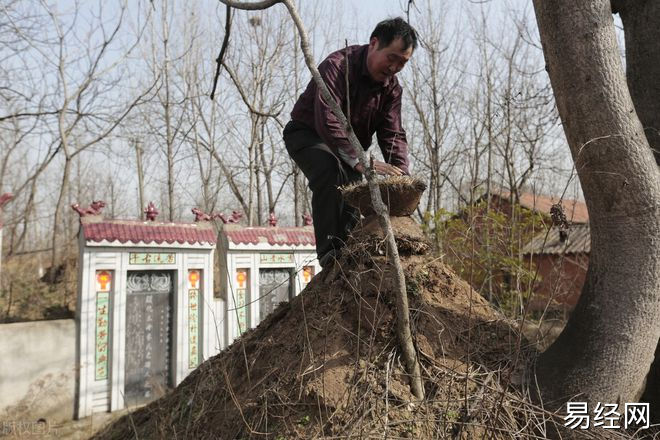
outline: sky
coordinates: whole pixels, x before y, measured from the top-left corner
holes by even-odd
[[[408,0],[317,0],[323,7],[325,14],[340,14],[339,25],[315,26],[305,19],[305,25],[312,38],[325,32],[339,43],[338,47],[315,48],[314,55],[320,61],[330,52],[342,46],[345,37],[350,44],[363,44],[368,42],[368,37],[378,21],[395,16],[404,16]],[[446,35],[460,35],[470,37],[475,28],[471,25],[470,16],[479,17],[479,13],[483,8],[489,24],[498,25],[509,20],[506,10],[513,9],[518,11],[526,10],[531,18],[531,31],[536,32],[533,20],[533,13],[530,0],[414,0],[414,6],[424,9],[426,5],[431,5],[434,11],[441,12],[446,18],[444,24],[449,28]],[[203,10],[210,12],[208,19],[215,24],[220,24],[220,31],[224,22],[224,9],[218,0],[201,0],[198,5],[205,4],[211,7]],[[51,0],[58,9],[73,8],[74,0]],[[99,4],[94,0],[85,0],[80,3],[91,11],[95,11]],[[309,0],[295,0],[300,6],[309,8],[316,2]],[[104,8],[112,8],[119,4],[118,0],[103,3]],[[148,4],[159,5],[159,0],[139,0]],[[415,13],[414,9],[411,15],[411,23],[415,26]],[[213,65],[212,57],[203,61]],[[135,0],[128,0],[130,5],[138,4],[130,2]],[[274,8],[284,8],[281,4]],[[539,38],[534,33],[533,38]],[[219,31],[218,36],[223,34]]]
[[[448,16],[448,22],[450,26],[464,27],[465,12],[478,12],[480,8],[485,8],[488,12],[489,20],[502,20],[504,13],[507,9],[523,10],[527,9],[531,12],[531,0],[414,0],[412,7],[411,20],[414,27],[414,7],[423,8],[428,1],[434,8],[443,8]],[[367,36],[380,20],[393,16],[405,16],[405,8],[409,0],[333,0],[339,3],[355,10],[359,29]]]

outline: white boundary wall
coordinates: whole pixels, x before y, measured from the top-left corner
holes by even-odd
[[[0,324],[0,421],[35,421],[44,417],[48,422],[69,420],[73,417],[75,385],[75,323],[73,319],[41,321]]]

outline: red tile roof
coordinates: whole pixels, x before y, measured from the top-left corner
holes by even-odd
[[[217,240],[215,230],[212,224],[207,222],[191,223],[167,223],[146,221],[90,219],[89,217],[83,217],[81,224],[82,232],[86,241],[100,242],[105,240],[109,242],[131,243],[182,244],[215,244]]]
[[[309,227],[252,227],[226,226],[223,232],[227,236],[228,240],[234,244],[254,244],[267,243],[271,245],[287,245],[291,246],[310,245],[315,246],[315,238],[313,228]]]
[[[559,201],[559,197],[554,197],[532,194],[533,193],[520,192],[520,205],[528,209],[550,215],[551,206]],[[573,223],[588,223],[589,217],[587,207],[585,203],[580,201],[569,199],[562,199],[562,205],[566,216],[569,221]],[[506,191],[494,191],[493,194],[507,200],[510,196],[510,193]]]

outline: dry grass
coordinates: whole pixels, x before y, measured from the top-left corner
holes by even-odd
[[[426,185],[422,180],[408,176],[389,176],[378,178],[376,182],[378,183],[383,201],[388,208],[391,216],[408,216],[413,214],[426,187]],[[342,194],[347,203],[359,209],[364,216],[369,216],[373,214],[370,192],[367,183],[361,182],[357,182],[339,188]]]
[[[0,291],[0,323],[30,321],[48,319],[72,318],[76,307],[77,287],[77,257],[72,255],[65,259],[63,263],[52,270],[53,282],[48,282],[49,271],[43,267],[48,260],[48,255],[29,254],[5,258],[2,262],[2,287]]]
[[[381,186],[387,186],[396,189],[412,186],[419,191],[422,192],[426,189],[426,183],[422,180],[418,178],[410,176],[379,176],[375,181]],[[346,196],[356,191],[362,191],[365,186],[368,190],[368,185],[363,182],[355,182],[341,187],[340,190],[344,196]]]

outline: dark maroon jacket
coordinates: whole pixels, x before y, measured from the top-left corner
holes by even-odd
[[[373,134],[376,133],[378,142],[386,162],[398,167],[407,174],[409,166],[406,135],[401,123],[401,103],[402,89],[394,75],[383,83],[376,83],[369,75],[366,62],[368,45],[360,46],[356,45],[331,53],[318,67],[321,74],[331,94],[346,114],[345,59],[346,49],[349,54],[349,80],[352,127],[363,148],[367,150],[371,144]],[[315,130],[329,147],[352,166],[357,165],[357,154],[349,142],[344,129],[322,97],[313,78],[296,103],[291,113],[292,120],[298,121]]]

